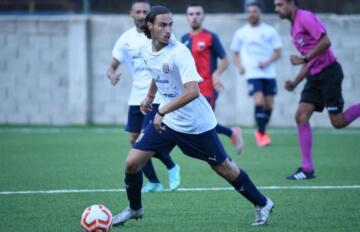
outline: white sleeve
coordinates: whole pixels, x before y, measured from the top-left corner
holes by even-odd
[[[237,30],[234,35],[231,43],[231,47],[230,47],[232,51],[236,52],[240,52],[242,45],[242,43],[241,34],[239,30]]]
[[[174,64],[177,69],[179,74],[181,78],[182,83],[184,84],[188,82],[194,81],[199,82],[204,81],[198,73],[196,68],[194,59],[191,54],[188,48],[184,47],[178,52],[176,54],[174,58]]]
[[[125,45],[125,41],[124,36],[121,36],[117,41],[112,51],[112,56],[121,63],[125,61]]]
[[[272,29],[272,34],[271,41],[273,49],[278,49],[282,47],[282,43],[279,33],[274,29]]]

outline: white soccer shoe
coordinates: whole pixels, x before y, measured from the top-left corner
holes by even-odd
[[[250,225],[255,226],[260,226],[267,225],[268,223],[269,217],[271,212],[274,207],[274,205],[271,199],[267,198],[267,200],[266,205],[262,207],[258,206],[256,208],[255,215],[255,219],[253,223]]]
[[[122,226],[126,223],[125,222],[131,219],[135,219],[137,220],[142,218],[144,213],[144,212],[143,208],[142,208],[138,210],[134,210],[128,207],[120,213],[114,216],[112,221],[112,225],[115,227]]]
[[[180,172],[180,168],[176,163],[175,166],[169,170],[168,169],[169,186],[170,191],[175,191],[179,186],[181,181]]]
[[[163,192],[164,190],[164,189],[161,183],[154,183],[151,182],[147,183],[147,184],[143,186],[141,191],[142,193],[153,192]]]

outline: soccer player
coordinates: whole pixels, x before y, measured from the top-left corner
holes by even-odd
[[[295,173],[287,177],[287,179],[294,180],[302,180],[315,178],[314,169],[312,158],[312,131],[309,122],[312,115],[315,111],[322,112],[324,107],[327,109],[331,123],[336,128],[344,128],[360,116],[360,104],[353,105],[343,113],[344,101],[342,95],[341,85],[343,78],[343,72],[341,66],[337,61],[335,56],[331,48],[331,43],[326,30],[322,22],[311,12],[299,9],[297,0],[274,0],[275,10],[282,19],[288,19],[291,23],[291,34],[293,43],[302,56],[293,55],[289,58],[292,65],[302,65],[301,69],[293,81],[287,80],[284,87],[289,91],[293,91],[302,80],[306,77],[306,83],[301,94],[301,99],[295,117],[297,125],[298,137],[301,153],[302,161],[301,165]]]
[[[205,98],[199,91],[198,83],[203,79],[197,72],[193,57],[187,47],[175,39],[171,37],[173,21],[171,11],[163,6],[153,6],[146,18],[145,34],[152,41],[141,49],[141,55],[144,60],[144,69],[148,70],[153,78],[147,95],[141,104],[141,111],[150,111],[156,93],[159,92],[162,98],[161,104],[152,124],[148,125],[130,151],[127,158],[125,168],[125,181],[127,194],[130,206],[113,218],[113,226],[123,225],[128,220],[141,218],[144,213],[141,197],[141,189],[142,181],[141,168],[154,153],[171,150],[176,145],[181,149],[183,153],[191,157],[202,160],[208,163],[216,173],[225,179],[242,195],[256,207],[256,213],[255,220],[252,225],[257,226],[266,224],[274,203],[268,198],[260,193],[248,176],[245,171],[239,169],[234,162],[230,161],[214,128],[217,123],[213,111]]]
[[[255,105],[254,113],[257,129],[254,134],[256,142],[259,147],[265,147],[271,143],[270,137],[266,131],[266,127],[270,120],[274,102],[274,97],[277,91],[275,63],[281,56],[281,51],[282,43],[279,35],[273,27],[261,21],[261,8],[258,3],[252,2],[247,5],[247,24],[236,31],[232,40],[231,47],[234,62],[240,74],[245,76],[248,84],[249,94],[253,98]]]
[[[181,40],[190,50],[194,58],[196,67],[198,72],[203,79],[203,81],[199,83],[200,92],[208,101],[213,109],[215,109],[215,103],[219,92],[223,91],[223,86],[220,77],[228,66],[228,61],[223,47],[217,35],[203,28],[202,24],[204,20],[204,8],[199,4],[192,4],[187,7],[186,17],[187,15],[187,20],[191,28],[191,32],[183,35]],[[215,128],[217,132],[225,135],[229,137],[234,145],[237,152],[239,155],[241,153],[243,146],[243,140],[241,130],[238,126],[231,129],[221,125],[217,124]],[[221,59],[219,65],[217,65],[217,58]]]
[[[159,96],[156,96],[153,102],[153,110],[144,115],[140,110],[140,105],[141,101],[146,95],[152,79],[147,72],[141,68],[142,62],[139,56],[139,48],[148,41],[141,28],[150,9],[150,3],[146,0],[137,0],[132,2],[130,14],[134,22],[135,26],[123,33],[116,43],[113,49],[113,59],[111,64],[107,71],[107,75],[114,87],[120,79],[121,75],[116,73],[117,68],[119,67],[121,63],[126,63],[131,75],[133,79],[131,92],[128,103],[129,103],[128,120],[126,129],[130,134],[130,143],[133,144],[138,139],[140,132],[154,117],[160,102]],[[174,163],[170,156],[170,151],[163,151],[162,154],[158,153],[154,156],[160,159],[168,169],[169,185],[170,190],[175,190],[180,184],[180,169],[178,165]],[[159,192],[163,191],[163,187],[157,176],[157,175],[150,159],[143,168],[144,175],[149,179],[149,183],[145,185],[142,191],[145,192]]]

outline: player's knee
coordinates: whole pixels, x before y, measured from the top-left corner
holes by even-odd
[[[297,112],[295,116],[295,120],[297,124],[305,123],[308,122],[308,117],[305,113]]]
[[[344,118],[342,114],[336,114],[334,115],[330,114],[330,120],[333,127],[337,129],[341,129],[347,126],[348,124]]]
[[[265,105],[264,108],[265,111],[272,111],[272,109],[273,111],[272,106]]]
[[[261,103],[256,103],[255,106],[255,110],[258,109],[264,110],[265,109],[265,105]]]
[[[128,159],[127,159],[125,163],[125,168],[127,173],[132,174],[134,174],[138,172],[139,170],[139,168],[137,164],[134,160]]]
[[[216,165],[212,165],[213,170],[215,170],[217,174],[221,176],[230,182],[235,180],[239,174],[239,170],[237,166],[232,162],[228,160],[227,160],[220,164]]]
[[[341,129],[345,127],[346,127],[346,123],[345,123],[341,121],[335,120],[331,120],[332,126],[337,129]]]
[[[262,106],[262,108],[265,104],[264,98],[262,92],[256,92],[253,94],[253,98],[254,100],[255,106]]]
[[[333,123],[333,127],[336,129],[341,129],[345,127],[344,125],[334,124]]]

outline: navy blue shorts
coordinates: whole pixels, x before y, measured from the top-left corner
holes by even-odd
[[[153,104],[152,106],[153,108],[151,112],[149,112],[145,115],[144,116],[140,110],[140,106],[131,106],[129,107],[127,124],[125,130],[131,133],[140,133],[142,129],[144,129],[154,118],[158,110],[159,104]]]
[[[145,129],[139,137],[135,144],[134,144],[133,148],[144,151],[151,151],[156,153],[160,153],[169,152],[177,145],[181,150],[185,154],[191,157],[205,161],[212,165],[220,164],[226,160],[228,156],[215,130],[215,129],[199,134],[191,134],[181,133],[173,130],[165,125],[166,129],[162,134],[158,133],[155,129],[153,124],[151,122]]]
[[[275,79],[255,78],[257,79],[250,79],[246,82],[248,82],[248,88],[249,94],[251,97],[254,93],[258,92],[262,92],[264,96],[275,96],[277,93],[277,84]]]

